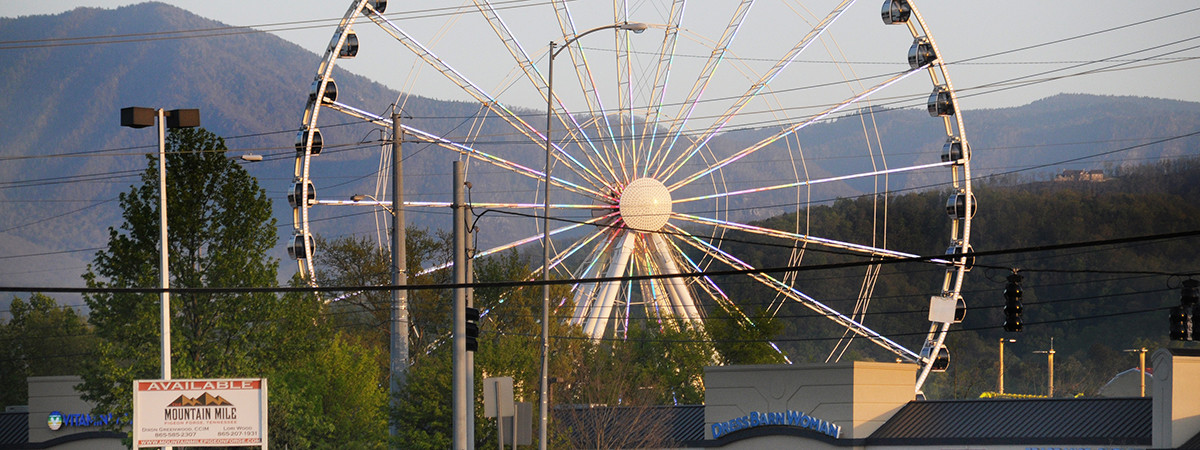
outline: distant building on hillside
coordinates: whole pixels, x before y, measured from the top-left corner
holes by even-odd
[[[1106,180],[1103,170],[1094,169],[1096,170],[1063,170],[1060,174],[1055,177],[1055,181],[1076,181],[1097,182],[1101,182]]]

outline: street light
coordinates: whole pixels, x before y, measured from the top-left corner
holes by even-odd
[[[121,125],[125,127],[140,128],[153,126],[157,121],[159,153],[158,158],[160,214],[160,278],[162,291],[160,295],[161,303],[161,345],[162,379],[167,380],[171,379],[170,323],[169,284],[168,255],[168,231],[166,189],[165,128],[187,128],[200,126],[199,109],[180,109],[165,111],[160,108],[129,107],[121,109]]]
[[[557,42],[553,41],[549,42],[549,54],[547,84],[547,112],[545,136],[545,149],[546,157],[544,174],[543,249],[543,294],[541,374],[539,401],[539,449],[545,450],[547,437],[549,382],[548,378],[549,358],[549,327],[550,289],[549,285],[550,243],[549,219],[550,213],[550,183],[552,144],[551,137],[554,95],[553,90],[553,65],[555,57],[574,42],[587,35],[601,30],[614,29],[641,33],[650,27],[646,24],[638,22],[623,22],[601,26],[587,30],[567,40],[556,50]]]
[[[1050,348],[1046,351],[1035,351],[1034,354],[1046,354],[1048,363],[1048,396],[1053,398],[1054,392],[1054,359],[1055,351],[1053,345],[1054,338],[1050,337]]]
[[[1130,354],[1135,352],[1139,354],[1139,368],[1138,366],[1140,385],[1140,397],[1145,397],[1146,364],[1145,357],[1148,350],[1144,347],[1137,349],[1127,349],[1123,351]]]
[[[1017,339],[1009,338],[999,338],[999,356],[998,391],[999,395],[1004,393],[1004,347],[1006,342],[1011,343],[1015,343]]]

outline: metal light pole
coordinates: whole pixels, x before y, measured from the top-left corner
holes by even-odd
[[[171,380],[170,305],[169,290],[169,258],[166,183],[165,138],[166,128],[186,128],[200,126],[198,109],[181,109],[166,111],[161,108],[128,107],[121,109],[121,126],[135,128],[149,127],[157,123],[158,129],[158,162],[159,184],[160,228],[160,286],[162,290],[160,294],[161,350],[162,379]]]
[[[552,147],[551,135],[554,97],[553,88],[553,63],[556,56],[563,50],[579,39],[594,32],[609,29],[615,29],[642,33],[649,27],[646,23],[630,22],[623,22],[592,28],[567,40],[556,50],[557,45],[555,41],[550,41],[547,82],[547,112],[545,138],[545,150],[546,156],[544,178],[543,248],[543,283],[541,375],[539,398],[539,450],[546,450],[547,441],[549,380],[549,329],[550,289],[549,283],[550,249],[550,231],[549,227],[550,205],[550,181],[552,154]]]
[[[1004,386],[1004,370],[1005,366],[1004,359],[1004,351],[1005,343],[1015,343],[1017,339],[1009,338],[999,338],[999,356],[998,391],[999,394],[1003,394],[1005,389]]]
[[[160,294],[161,354],[162,379],[167,380],[172,378],[171,361],[170,323],[168,230],[166,187],[165,128],[186,128],[199,126],[199,109],[181,109],[165,111],[161,108],[128,107],[121,110],[121,126],[133,128],[144,128],[152,125],[156,122],[158,126],[158,156],[160,223],[160,286],[162,290]],[[164,450],[173,448],[168,446]]]
[[[1053,337],[1051,337],[1050,344],[1050,349],[1047,351],[1035,351],[1036,354],[1047,354],[1048,362],[1048,396],[1053,398],[1054,392],[1054,357],[1055,351],[1053,347]]]
[[[162,377],[165,381],[171,379],[170,307],[169,302],[169,260],[168,237],[168,226],[166,186],[165,139],[165,112],[160,108],[156,110],[157,117],[159,150],[158,161],[159,183],[160,225],[160,278],[162,291],[160,295],[161,299],[160,315],[162,348],[161,353]]]
[[[1137,352],[1139,355],[1139,364],[1138,368],[1139,370],[1140,392],[1140,397],[1145,397],[1145,391],[1146,365],[1145,358],[1148,350],[1144,347],[1137,349],[1127,349],[1123,351],[1129,353]]]

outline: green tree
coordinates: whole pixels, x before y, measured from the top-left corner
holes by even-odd
[[[71,375],[78,373],[83,356],[89,355],[95,347],[95,340],[85,318],[70,307],[58,305],[54,299],[39,293],[33,293],[27,301],[14,297],[10,307],[11,319],[6,323],[0,324],[0,405],[22,405],[27,403],[28,397],[27,377],[36,376]]]
[[[266,256],[276,241],[275,221],[271,215],[271,202],[252,176],[225,156],[223,139],[203,129],[172,130],[167,142],[170,278],[172,288],[228,287],[276,287],[277,260]],[[95,358],[88,358],[82,373],[84,398],[96,402],[101,410],[122,413],[131,412],[132,380],[160,378],[160,344],[159,295],[100,290],[158,286],[159,187],[155,160],[152,156],[139,184],[119,197],[124,220],[118,229],[110,228],[107,248],[98,252],[84,277],[88,287],[97,290],[84,296],[99,343]],[[303,318],[296,315],[315,312],[305,295],[280,299],[269,293],[221,293],[174,294],[170,298],[172,377],[265,377],[282,363],[288,363],[306,343],[294,337],[306,335],[288,328],[313,326],[314,317]]]
[[[316,239],[320,253],[316,261],[317,283],[323,286],[377,286],[390,284],[391,254],[386,248],[381,248],[371,238],[350,236],[324,240],[319,235]],[[356,290],[347,292],[327,291],[323,296],[339,299],[329,305],[330,321],[335,326],[352,330],[355,335],[365,337],[369,344],[380,348],[380,364],[388,365],[388,352],[390,336],[391,292],[380,290]],[[441,319],[449,314],[449,294],[443,291],[431,290],[416,290],[407,293],[410,317],[410,356],[415,359],[429,352],[441,339],[441,335],[449,330],[448,323]],[[406,263],[409,285],[441,284],[450,282],[451,271],[444,270],[422,275],[423,266],[449,261],[449,237],[432,233],[424,229],[409,227],[406,233]]]
[[[272,445],[287,448],[371,449],[384,448],[387,438],[386,415],[387,391],[379,387],[386,385],[387,373],[378,363],[379,349],[366,344],[346,333],[339,332],[328,339],[328,343],[301,355],[295,363],[276,372],[270,380],[271,397],[270,404]]]
[[[414,448],[445,448],[450,445],[451,403],[449,346],[443,345],[450,330],[450,292],[446,290],[417,290],[408,292],[410,365],[408,378],[397,409],[391,410],[390,419],[398,424],[400,438],[391,447]],[[381,379],[370,387],[380,398],[387,399],[390,385],[388,380],[391,294],[387,291],[326,292],[325,296],[339,299],[328,306],[328,325],[343,330],[344,336],[352,336],[364,355],[369,355],[372,372],[382,374]],[[321,250],[316,269],[318,283],[328,286],[376,286],[390,283],[390,254],[370,239],[350,236],[327,240],[318,237],[318,245]],[[423,266],[445,262],[449,258],[448,239],[418,228],[409,228],[406,234],[408,282],[411,286],[449,283],[450,270],[445,270],[419,275]],[[386,407],[382,404],[378,421],[358,425],[387,434]],[[387,442],[381,435],[379,442]]]
[[[705,326],[724,365],[749,364],[779,364],[785,361],[782,354],[771,347],[769,340],[779,335],[783,328],[782,322],[772,317],[765,311],[761,310],[751,316],[742,316],[733,314],[724,307],[711,308],[705,322]]]

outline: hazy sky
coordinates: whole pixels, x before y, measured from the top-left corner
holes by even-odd
[[[960,92],[969,92],[973,88],[1087,61],[1111,58],[1121,61],[1176,52],[1147,62],[1130,64],[1134,69],[1078,76],[962,99],[964,109],[970,109],[1017,105],[1061,92],[1147,96],[1200,102],[1200,86],[1194,81],[1200,70],[1200,50],[1187,48],[1200,44],[1200,29],[1195,24],[1200,17],[1199,4],[1191,0],[1160,0],[1145,2],[1122,0],[1063,1],[1019,0],[996,3],[990,2],[927,0],[917,2],[946,60],[953,62],[1060,40],[1177,13],[1176,17],[1096,35],[952,66],[953,81]],[[322,53],[332,34],[332,21],[345,13],[348,1],[312,0],[169,0],[165,1],[206,17],[232,25],[273,29],[282,28],[264,25],[329,18],[323,27],[278,31],[274,33],[317,53]],[[115,7],[138,2],[123,0],[5,0],[0,3],[0,16],[8,17],[35,14],[55,14],[78,7]],[[396,89],[404,84],[382,60],[357,62],[350,69]],[[546,28],[538,24],[522,24],[520,14],[508,14],[514,28]],[[881,0],[868,0],[853,7],[878,12]],[[524,45],[538,45],[531,53],[542,50],[545,40],[527,39]],[[403,3],[392,1],[388,13],[398,12]],[[1158,51],[1138,51],[1183,40]],[[629,1],[632,11],[645,1]],[[863,34],[860,40],[873,40],[871,34]],[[1097,66],[1062,72],[1075,73]],[[419,92],[440,98],[442,94]],[[706,2],[698,1],[699,7],[702,11]]]

